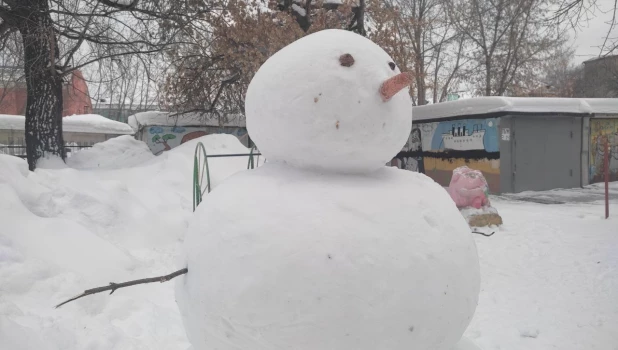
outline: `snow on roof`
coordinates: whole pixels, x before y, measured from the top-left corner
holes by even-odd
[[[93,114],[87,114],[83,115],[76,115],[68,116],[63,118],[63,132],[99,133],[106,134],[131,135],[134,134],[133,129],[127,124],[109,119],[99,115]],[[20,115],[6,115],[0,114],[0,129],[25,130],[25,117]]]
[[[618,113],[618,99],[589,99],[567,98],[545,98],[539,97],[527,98],[492,96],[493,97],[480,97],[414,107],[413,110],[413,120],[418,121],[436,119],[443,119],[455,117],[500,113],[506,114],[510,113],[552,113],[587,114],[602,113],[609,114]]]
[[[590,106],[595,114],[618,114],[618,98],[588,98],[584,100]]]
[[[140,112],[128,117],[128,124],[136,131],[145,126],[222,126],[245,127],[245,118],[241,115],[223,115],[221,119],[222,123],[217,115],[212,114],[192,113],[188,113],[180,115],[175,115],[169,112],[155,111]]]

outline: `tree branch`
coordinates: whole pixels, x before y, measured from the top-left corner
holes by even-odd
[[[0,6],[0,19],[1,17],[4,21],[4,23],[7,23],[10,18],[10,9],[3,6]]]
[[[64,66],[63,64],[62,70],[64,70],[68,67],[71,60],[82,44],[93,20],[94,18],[93,16],[89,16],[86,23],[85,24],[82,31],[79,36],[78,41],[68,53],[66,56]],[[96,10],[97,7],[99,3],[97,3],[93,11]]]
[[[158,282],[162,283],[170,280],[178,276],[188,273],[188,268],[185,268],[164,276],[135,280],[121,283],[116,283],[110,282],[109,286],[99,287],[95,288],[86,290],[83,293],[76,296],[57,305],[55,308],[59,308],[63,305],[86,296],[103,292],[111,290],[110,295],[118,289],[135,285],[142,284]]]
[[[612,31],[616,25],[616,16],[618,8],[618,0],[614,0],[614,3],[613,14],[611,22],[610,22],[608,31],[605,37],[605,39],[600,51],[600,56],[603,55],[603,52],[606,47],[607,43],[608,40],[612,32]]]
[[[63,75],[67,75],[73,71],[77,70],[92,63],[100,61],[105,59],[123,56],[129,55],[146,54],[160,52],[165,48],[156,48],[158,49],[136,51],[124,52],[113,54],[106,55],[98,57],[94,59],[89,60],[84,63],[80,64],[69,69],[62,71]],[[171,44],[167,44],[169,45],[164,46],[171,46]]]
[[[121,3],[117,2],[120,0],[99,0],[99,2],[107,6],[123,10],[130,10],[136,7],[139,1],[140,0],[133,0],[128,4]]]
[[[0,38],[12,28],[8,23],[9,22],[4,21],[0,23]]]

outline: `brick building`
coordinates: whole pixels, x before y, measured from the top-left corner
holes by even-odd
[[[67,83],[63,83],[63,117],[78,114],[88,114],[92,113],[92,104],[87,84],[81,72],[76,69],[71,75]],[[22,80],[10,82],[3,82],[0,85],[0,114],[19,115],[25,115],[27,98],[26,83]]]

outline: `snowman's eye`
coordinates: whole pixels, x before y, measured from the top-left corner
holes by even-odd
[[[355,61],[352,55],[348,53],[341,55],[339,59],[341,66],[348,67],[349,67],[353,65]]]
[[[391,69],[392,70],[394,71],[396,67],[396,64],[394,62],[390,62],[388,63]]]

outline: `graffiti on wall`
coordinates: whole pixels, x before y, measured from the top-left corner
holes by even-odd
[[[147,128],[143,139],[147,143],[153,154],[158,155],[191,140],[205,135],[221,133],[231,134],[237,137],[241,143],[248,147],[248,135],[246,129],[235,127],[189,127],[167,126],[152,126]]]
[[[591,119],[590,124],[590,165],[589,169],[590,173],[590,181],[591,183],[604,181],[604,170],[605,144],[606,140],[609,144],[609,154],[608,152],[609,161],[610,181],[618,181],[618,119]]]
[[[499,118],[490,118],[486,119],[470,119],[423,123],[414,124],[407,143],[392,163],[403,169],[425,173],[439,183],[446,186],[449,182],[453,171],[457,167],[465,165],[473,169],[482,171],[487,178],[492,191],[499,191],[500,158],[499,143]]]

